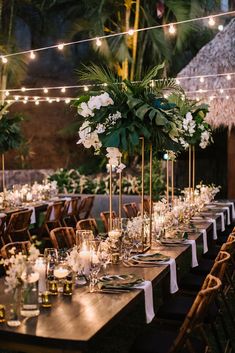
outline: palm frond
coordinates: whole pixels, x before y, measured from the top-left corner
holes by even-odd
[[[177,84],[175,79],[173,78],[169,79],[163,79],[156,81],[156,83],[154,89],[154,90],[158,92],[163,90],[176,91],[183,93],[183,89]]]
[[[91,81],[102,84],[106,83],[108,84],[112,84],[116,82],[115,78],[113,74],[109,69],[102,66],[99,66],[95,64],[92,64],[88,66],[83,66],[84,70],[76,70],[77,74],[79,75],[79,79],[83,81]]]
[[[145,87],[147,87],[150,83],[157,75],[159,71],[160,70],[164,68],[164,63],[160,64],[162,65],[158,65],[152,68],[143,78],[140,84],[140,86]]]

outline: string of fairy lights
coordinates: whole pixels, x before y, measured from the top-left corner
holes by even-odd
[[[27,55],[32,60],[36,59],[38,53],[46,50],[55,49],[62,51],[66,47],[87,42],[94,42],[98,47],[102,46],[102,41],[114,37],[127,35],[132,36],[136,32],[140,32],[162,28],[167,28],[170,35],[175,35],[177,31],[177,26],[182,24],[200,21],[207,21],[208,26],[215,28],[216,24],[219,31],[223,31],[223,24],[217,22],[217,19],[221,17],[235,15],[235,11],[229,11],[216,14],[179,21],[165,24],[142,28],[135,30],[130,28],[128,31],[93,37],[81,40],[56,44],[49,46],[28,50],[21,51],[2,55],[0,53],[0,59],[3,65],[10,63],[10,58],[17,55]],[[17,102],[21,102],[25,104],[29,102],[34,102],[36,106],[41,102],[46,102],[50,103],[57,102],[64,102],[68,104],[77,98],[67,96],[65,97],[66,92],[75,89],[87,92],[91,89],[96,88],[101,88],[107,86],[105,82],[104,84],[97,84],[75,85],[61,86],[39,87],[29,87],[13,88],[4,90],[0,90],[0,92],[3,92],[7,103]],[[217,98],[222,98],[229,99],[231,94],[227,94],[227,91],[233,91],[235,88],[227,88],[224,86],[213,89],[205,89],[201,88],[194,91],[187,91],[186,94],[195,94],[198,101],[199,99],[199,95],[204,95],[212,92],[216,92],[217,96],[210,94],[210,100]],[[230,82],[235,74],[235,72],[227,72],[227,73],[186,76],[175,78],[177,84],[182,84],[184,80],[190,80],[188,79],[198,80],[202,85],[206,80],[208,78],[224,78]],[[49,97],[48,94],[54,90],[59,91],[60,96]],[[38,96],[20,95],[20,92],[24,93],[29,92],[37,92]],[[161,81],[164,79],[160,79],[151,81],[150,85],[154,85],[156,81]],[[123,84],[121,82],[116,84]]]

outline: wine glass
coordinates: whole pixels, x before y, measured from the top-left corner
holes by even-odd
[[[57,249],[53,248],[45,248],[44,252],[44,256],[46,264],[46,278],[53,276],[54,272],[54,268],[58,260],[58,253]]]
[[[104,271],[104,275],[107,275],[106,271],[107,265],[111,260],[111,256],[109,246],[105,241],[101,241],[99,245],[98,252],[98,256],[101,263],[101,267],[102,267]]]
[[[99,250],[100,240],[95,239],[95,240],[90,241],[90,273],[89,277],[90,281],[89,286],[89,290],[90,292],[94,292],[96,284],[97,284],[98,280],[98,274],[101,268],[101,262],[98,253],[99,253],[98,248]]]

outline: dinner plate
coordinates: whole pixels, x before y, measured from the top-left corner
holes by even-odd
[[[152,262],[159,262],[166,261],[170,260],[170,257],[160,253],[155,253],[151,254],[140,254],[132,256],[132,259],[137,261],[141,262],[141,261],[146,263],[147,262],[151,263]]]
[[[117,275],[106,275],[99,278],[98,288],[107,288],[105,289],[112,288],[116,288],[123,289],[132,287],[137,284],[141,283],[145,280],[134,274],[121,274]]]
[[[163,245],[169,245],[173,244],[177,245],[178,244],[182,244],[184,243],[186,239],[182,238],[181,239],[175,238],[161,238],[160,240]]]

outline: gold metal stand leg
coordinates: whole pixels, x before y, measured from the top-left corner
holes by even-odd
[[[168,152],[170,151],[167,151],[166,169],[166,194],[167,206],[169,206],[169,165]]]
[[[144,137],[142,137],[140,138],[141,142],[141,216],[143,220],[144,214],[144,167],[145,159],[144,154],[145,144]]]
[[[119,176],[119,218],[121,221],[122,215],[122,174],[120,171]]]
[[[112,230],[112,165],[110,165],[109,176],[109,190],[110,188],[109,193],[109,214],[110,212],[109,219],[109,231]]]
[[[192,185],[193,193],[193,197],[194,199],[195,184],[195,146],[193,146],[192,149],[192,156],[193,160],[192,167]]]
[[[150,184],[149,186],[150,192],[149,196],[150,200],[149,199],[150,203],[150,212],[149,216],[150,228],[149,227],[150,231],[150,248],[152,245],[152,171],[153,155],[152,144],[150,144]]]
[[[171,163],[172,171],[171,175],[172,173],[171,178],[171,184],[172,194],[171,192],[172,198],[172,207],[174,204],[174,162],[172,159]]]
[[[192,163],[191,159],[192,149],[190,144],[189,149],[189,197],[191,200],[191,185],[192,175],[191,171]]]

